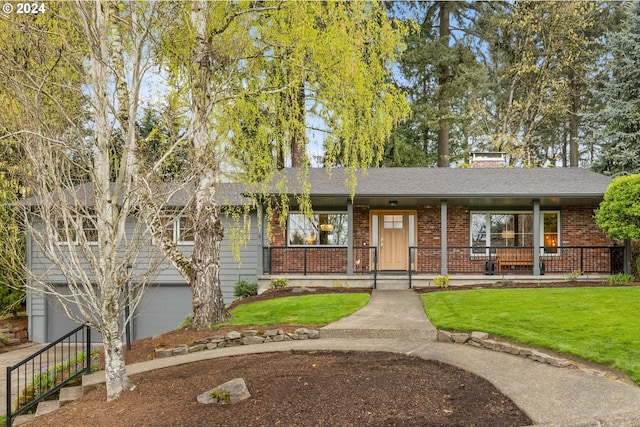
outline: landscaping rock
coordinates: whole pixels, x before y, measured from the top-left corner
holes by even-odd
[[[319,339],[320,337],[320,332],[317,330],[310,330],[308,336],[309,339]]]
[[[174,352],[173,354],[174,349],[172,348],[167,349],[163,348],[159,348],[155,349],[155,357],[158,358],[164,358],[173,356]]]
[[[246,330],[242,332],[242,335],[245,337],[255,337],[258,333],[258,331],[256,330]]]
[[[470,336],[469,334],[465,333],[454,333],[450,335],[452,336],[452,338],[455,343],[465,343],[469,340]]]
[[[210,404],[214,403],[221,404],[232,404],[250,398],[251,396],[246,386],[244,379],[240,378],[236,378],[211,390],[205,392],[197,396],[197,401],[202,404]]]
[[[471,333],[471,339],[472,341],[477,342],[488,339],[489,338],[489,334],[485,332],[479,332],[475,331]]]
[[[264,332],[264,336],[267,337],[271,337],[279,335],[284,335],[284,334],[283,330],[268,330]]]
[[[451,332],[442,330],[438,330],[437,333],[437,341],[440,342],[453,342],[453,338]]]
[[[264,343],[265,339],[263,337],[251,336],[244,336],[242,340],[242,344],[245,345],[260,344]]]
[[[188,354],[188,346],[186,345],[181,345],[179,346],[174,348],[173,351],[173,355],[181,355]]]
[[[239,340],[243,337],[242,336],[239,332],[235,331],[230,331],[232,332],[227,333],[225,337],[226,340],[231,341],[235,340]]]
[[[204,350],[206,348],[205,344],[196,344],[188,348],[188,353],[192,353]]]

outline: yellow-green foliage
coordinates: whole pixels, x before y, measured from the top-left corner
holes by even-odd
[[[447,275],[443,276],[438,276],[433,279],[433,283],[437,286],[443,288],[448,287],[448,284],[450,279],[451,278]]]
[[[289,283],[288,279],[284,278],[274,278],[270,280],[269,288],[272,289],[279,289],[287,287]]]

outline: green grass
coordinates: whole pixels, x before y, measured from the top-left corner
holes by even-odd
[[[220,326],[241,325],[257,326],[275,324],[322,325],[333,322],[343,317],[350,315],[366,305],[370,299],[370,295],[366,293],[349,293],[345,294],[331,294],[309,295],[279,298],[240,305],[230,312],[234,317]]]
[[[427,315],[437,328],[464,331],[482,331],[524,343],[551,349],[610,366],[628,374],[636,383],[640,384],[640,334],[638,330],[638,319],[640,312],[640,287],[600,287],[595,288],[525,289],[454,291],[423,294]]]

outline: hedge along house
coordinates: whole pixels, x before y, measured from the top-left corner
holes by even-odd
[[[146,291],[137,307],[130,328],[132,340],[139,339],[175,329],[192,310],[192,299],[190,287],[178,272],[164,260],[157,269],[151,285]],[[252,209],[245,227],[247,243],[239,246],[240,261],[236,258],[231,239],[225,238],[221,247],[220,268],[220,279],[225,302],[233,301],[233,286],[239,279],[256,283],[261,249],[260,227],[257,225],[256,210]],[[27,292],[27,313],[29,321],[29,338],[35,342],[50,342],[62,336],[77,326],[65,313],[63,309],[53,297],[46,297],[34,292]],[[60,287],[61,292],[65,291],[66,279],[52,264],[31,236],[27,233],[27,263],[32,272],[47,282]],[[175,243],[189,257],[193,249],[193,237],[190,230],[188,217],[180,216],[176,222],[167,223]],[[241,188],[234,184],[223,184],[219,190],[221,199],[229,206],[240,206],[251,203],[248,199],[242,196]],[[158,258],[159,254],[148,239],[138,256],[138,264],[143,265],[153,258]],[[87,184],[76,187],[76,198],[91,206],[91,191],[85,191]],[[187,193],[179,193],[170,200],[169,209],[182,208],[187,200]],[[91,228],[90,222],[83,222],[83,230],[77,230],[76,237],[82,232],[87,239],[95,238],[95,233]],[[222,216],[222,222],[227,234],[238,227],[233,218]],[[127,222],[128,235],[132,235],[138,219],[132,217]],[[40,222],[34,212],[29,219],[33,227],[41,227]],[[23,201],[26,206],[35,206],[38,202],[37,196]],[[59,245],[69,244],[61,238]],[[94,339],[99,339],[96,333]]]
[[[453,282],[488,282],[487,275],[522,280],[558,280],[558,275],[580,270],[587,279],[619,272],[623,269],[623,248],[607,237],[596,225],[593,216],[610,182],[611,178],[580,168],[504,168],[504,155],[475,156],[472,169],[432,168],[374,168],[356,174],[357,184],[353,200],[345,183],[345,170],[337,168],[328,173],[326,169],[310,169],[307,174],[313,211],[311,219],[291,206],[285,228],[276,220],[272,220],[270,241],[263,249],[265,274],[259,278],[263,289],[273,277],[288,277],[291,284],[313,284],[361,286],[394,285],[400,287],[428,285],[436,275],[449,275]],[[302,189],[297,169],[282,170],[280,179],[289,183],[292,202]]]

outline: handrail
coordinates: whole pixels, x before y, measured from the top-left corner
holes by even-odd
[[[89,326],[81,325],[54,342],[14,365],[6,368],[7,387],[6,392],[6,427],[11,427],[13,418],[28,411],[72,381],[82,375],[90,373],[91,369],[91,357],[90,353],[91,337],[91,331]],[[14,412],[12,408],[12,379],[14,371],[16,374],[17,406],[19,406]],[[78,340],[78,334],[84,328],[85,332],[84,342]],[[82,369],[72,369],[71,361],[76,360],[75,365],[81,364]],[[65,344],[69,359],[65,362],[64,357]],[[60,373],[56,368],[59,363],[63,364]],[[84,360],[77,361],[84,353]],[[46,378],[43,382],[43,372]],[[60,353],[58,356],[58,348],[60,348]],[[74,358],[69,357],[74,354]]]

